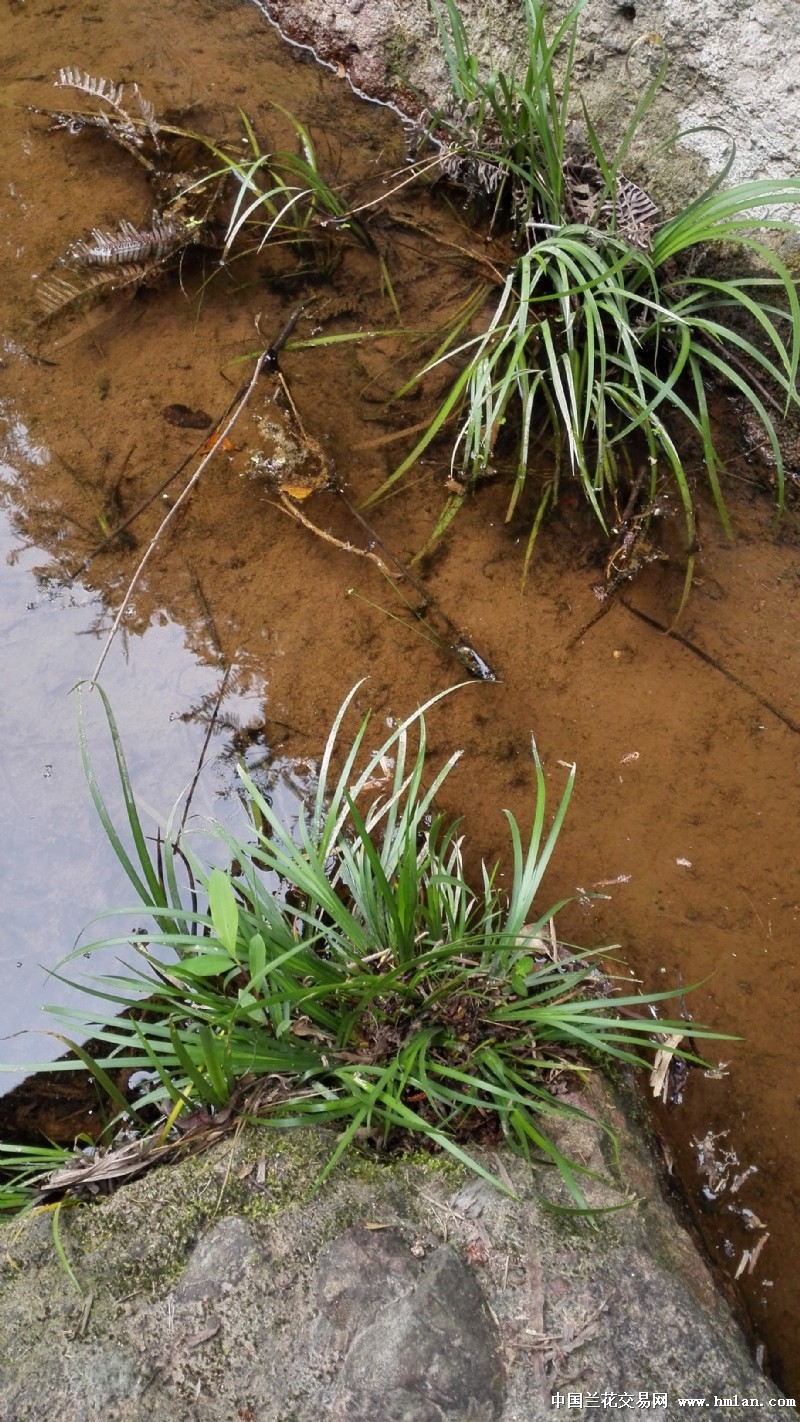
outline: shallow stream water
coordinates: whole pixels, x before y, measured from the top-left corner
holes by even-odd
[[[657,1115],[665,1150],[719,1270],[732,1281],[747,1251],[758,1255],[737,1284],[777,1380],[796,1393],[798,1292],[798,969],[797,790],[800,767],[799,569],[797,528],[791,514],[778,524],[733,433],[731,501],[738,537],[728,544],[710,513],[701,522],[702,559],[679,639],[664,635],[681,598],[681,560],[651,568],[596,622],[603,556],[580,506],[567,498],[540,538],[527,587],[519,586],[527,523],[504,520],[508,493],[499,481],[482,486],[417,575],[463,637],[498,671],[498,682],[474,682],[446,700],[429,718],[434,762],[460,745],[466,754],[448,783],[444,808],[463,815],[474,861],[510,858],[503,807],[527,824],[532,810],[531,734],[535,734],[555,803],[568,763],[578,762],[577,788],[547,884],[551,901],[571,895],[561,931],[585,947],[613,941],[646,989],[700,984],[686,999],[693,1017],[744,1038],[711,1051],[726,1064],[711,1076],[692,1071],[682,1104]],[[303,300],[296,336],[393,327],[396,318],[376,254],[350,242],[330,274],[298,274],[282,259],[249,260],[220,274],[214,254],[192,254],[177,278],[44,326],[35,326],[35,283],[71,242],[126,219],[143,224],[153,207],[145,176],[128,154],[98,134],[56,132],[27,106],[65,107],[51,81],[69,63],[116,81],[138,81],[159,112],[218,141],[242,135],[239,105],[267,145],[291,147],[295,135],[269,101],[279,101],[309,126],[328,180],[368,202],[404,162],[403,128],[394,114],[354,99],[344,83],[281,43],[257,8],[243,0],[72,9],[31,1],[9,6],[0,40],[5,139],[2,193],[2,572],[3,746],[0,764],[4,930],[0,1024],[3,1060],[23,1064],[58,1052],[30,1035],[42,1026],[41,1005],[66,991],[45,979],[91,916],[128,896],[91,806],[80,766],[71,686],[91,672],[128,580],[166,510],[160,499],[132,524],[128,543],[96,556],[77,580],[65,576],[193,450],[199,432],[169,423],[163,411],[177,403],[217,418],[252,367],[240,359],[274,337]],[[356,706],[373,709],[380,724],[465,676],[446,644],[432,642],[373,563],[340,549],[293,521],[251,469],[244,427],[204,474],[180,523],[158,544],[103,671],[140,797],[164,814],[195,773],[223,676],[227,675],[192,813],[236,815],[232,768],[238,752],[290,808],[349,687],[366,675]],[[437,391],[430,385],[397,412],[384,403],[413,367],[405,345],[394,337],[284,353],[280,361],[305,430],[320,446],[354,506],[376,489],[407,450]],[[407,326],[443,324],[473,287],[483,245],[435,190],[401,193],[372,231]],[[380,538],[406,562],[425,544],[445,499],[446,456],[436,451],[368,517]],[[336,494],[321,491],[301,506],[318,527],[363,548],[367,537]],[[96,705],[91,707],[90,739],[99,774],[110,777],[111,759]]]

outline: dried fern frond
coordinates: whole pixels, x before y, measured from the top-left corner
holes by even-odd
[[[56,85],[60,87],[73,88],[107,103],[116,111],[129,118],[122,107],[124,92],[124,84],[115,85],[111,80],[94,76],[73,66],[67,66],[59,69]]]
[[[574,156],[567,159],[563,166],[565,206],[571,221],[595,226],[602,230],[616,230],[617,234],[634,246],[646,251],[652,244],[653,228],[659,217],[659,210],[645,190],[621,174],[617,174],[615,195],[609,197],[599,165],[594,157]]]
[[[141,129],[145,128],[158,149],[158,128],[153,105],[142,96],[137,83],[131,86],[133,100],[139,113],[135,117],[126,106],[125,86],[81,70],[76,65],[59,69],[56,85],[77,90],[107,105],[117,117],[113,123],[107,112],[102,111],[94,117],[95,125],[109,128],[115,135],[136,146],[141,146],[143,142]]]
[[[123,266],[133,263],[154,263],[164,260],[192,240],[193,230],[187,223],[172,219],[165,219],[154,211],[151,227],[141,229],[123,218],[115,232],[105,232],[98,228],[92,229],[90,241],[79,241],[71,245],[64,259],[68,263],[81,266]]]
[[[133,83],[132,88],[133,96],[142,119],[149,131],[156,149],[160,149],[159,138],[159,130],[154,107],[151,101],[145,99],[141,92],[137,83]]]
[[[84,270],[69,277],[50,277],[41,282],[37,290],[37,301],[41,320],[46,321],[85,301],[97,299],[113,291],[129,287],[140,287],[153,272],[155,266],[151,263],[112,267],[93,270]]]
[[[620,174],[617,180],[616,205],[616,228],[632,245],[647,252],[652,245],[654,227],[660,216],[660,211],[647,192],[631,180]]]

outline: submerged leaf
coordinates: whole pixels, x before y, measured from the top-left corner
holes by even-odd
[[[106,232],[96,228],[92,230],[90,241],[77,241],[68,250],[64,261],[79,266],[124,266],[130,264],[155,264],[170,256],[194,239],[197,229],[173,218],[165,219],[155,212],[149,228],[140,228],[123,219],[115,232]]]
[[[91,302],[118,290],[135,289],[147,281],[153,270],[152,264],[147,265],[127,264],[108,268],[83,270],[66,277],[50,277],[40,282],[37,288],[37,302],[42,320],[48,320],[84,303]]]

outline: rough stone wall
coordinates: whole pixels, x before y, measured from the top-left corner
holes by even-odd
[[[800,173],[800,5],[779,0],[588,0],[579,22],[580,45],[575,73],[576,114],[581,95],[609,142],[624,129],[637,100],[664,51],[669,56],[669,72],[627,164],[634,177],[646,175],[668,214],[701,185],[707,167],[718,172],[733,138],[737,151],[731,178],[738,181]],[[330,0],[323,6],[312,0],[257,0],[288,36],[315,49],[318,55],[346,71],[357,89],[413,108],[413,91],[434,102],[446,92],[446,72],[428,0]],[[521,0],[460,0],[475,52],[489,65],[508,65],[523,32]],[[566,0],[553,0],[552,23],[567,12]],[[677,161],[670,139],[687,130]]]
[[[764,176],[785,176],[800,171],[800,7],[782,0],[700,0],[694,4],[681,0],[639,0],[635,25],[657,29],[674,60],[673,71],[682,129],[715,123],[733,137],[738,148],[732,176],[741,181]],[[717,168],[727,147],[723,134],[694,134],[688,141]],[[603,10],[617,9],[603,0],[590,5],[592,16]]]

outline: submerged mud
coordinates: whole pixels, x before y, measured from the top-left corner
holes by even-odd
[[[81,922],[127,889],[104,879],[90,816],[71,834],[70,806],[88,802],[77,755],[68,753],[72,711],[53,736],[70,685],[91,672],[129,580],[167,509],[160,497],[131,525],[125,539],[85,562],[99,542],[173,472],[204,435],[172,414],[178,407],[216,419],[253,368],[244,358],[275,338],[301,304],[294,341],[377,330],[376,339],[282,351],[279,363],[300,419],[348,501],[324,482],[297,506],[308,523],[297,522],[253,459],[254,422],[284,419],[286,406],[271,376],[146,567],[104,671],[137,782],[162,813],[189,780],[211,732],[194,813],[230,811],[234,760],[241,753],[272,794],[301,793],[343,695],[366,674],[356,705],[381,723],[466,677],[450,627],[499,674],[449,696],[429,718],[434,763],[461,745],[467,754],[448,782],[444,809],[464,816],[468,838],[486,860],[510,863],[504,807],[525,826],[532,814],[530,735],[534,733],[555,802],[565,773],[558,763],[578,761],[577,789],[547,884],[550,901],[569,896],[566,933],[583,946],[620,942],[620,974],[685,994],[690,1015],[745,1039],[713,1047],[714,1075],[692,1070],[681,1104],[659,1114],[658,1126],[719,1267],[738,1282],[778,1380],[797,1391],[797,1109],[793,1079],[797,1048],[796,789],[800,758],[797,532],[791,514],[777,524],[744,444],[732,435],[730,497],[738,537],[727,543],[711,512],[701,520],[702,557],[680,639],[666,635],[681,597],[681,558],[654,567],[601,610],[594,594],[606,556],[578,501],[565,497],[540,538],[526,587],[519,582],[531,508],[505,522],[508,490],[501,479],[483,484],[415,574],[447,620],[419,622],[417,589],[343,546],[377,549],[353,512],[394,470],[445,386],[446,370],[411,399],[387,404],[420,361],[396,326],[443,328],[485,273],[486,249],[443,192],[403,190],[370,228],[375,251],[353,240],[333,245],[329,270],[301,270],[283,254],[253,254],[221,272],[214,251],[187,255],[178,277],[40,328],[35,325],[35,282],[68,244],[119,221],[146,222],[153,206],[146,177],[129,155],[97,134],[55,132],[27,106],[58,107],[49,66],[74,63],[115,80],[137,80],[158,110],[215,139],[241,140],[241,108],[266,145],[292,147],[296,137],[274,101],[309,125],[325,175],[355,202],[371,202],[405,165],[403,126],[390,111],[356,101],[343,82],[281,45],[254,5],[179,3],[115,16],[99,4],[53,13],[31,2],[8,15],[2,37],[10,179],[3,192],[3,495],[11,560],[3,575],[8,624],[21,630],[7,642],[5,775],[14,789],[4,830],[10,870],[6,911],[13,925],[2,1036],[41,1024],[20,1006],[29,988],[70,949]],[[368,515],[374,534],[406,565],[426,543],[446,501],[447,453],[437,448]],[[54,817],[39,789],[54,762],[62,779],[61,812]],[[549,469],[550,450],[534,452],[531,485]],[[80,919],[64,921],[62,906],[81,897]],[[15,1036],[14,1048],[33,1060],[42,1050]],[[736,428],[723,396],[719,418]]]

